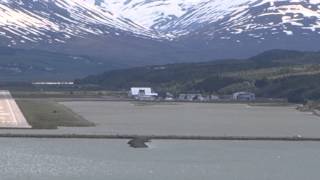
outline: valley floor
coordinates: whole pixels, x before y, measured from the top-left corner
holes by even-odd
[[[135,102],[113,101],[67,101],[59,103],[86,121],[75,121],[77,120],[65,121],[59,109],[52,121],[58,121],[57,125],[59,129],[47,129],[15,130],[5,129],[0,132],[3,134],[46,134],[69,135],[73,134],[84,135],[124,135],[157,136],[213,136],[270,137],[305,137],[320,138],[319,127],[320,129],[320,117],[314,115],[310,112],[304,112],[298,111],[294,105],[286,106],[252,106],[245,104],[224,104],[202,103],[159,103],[143,104]]]

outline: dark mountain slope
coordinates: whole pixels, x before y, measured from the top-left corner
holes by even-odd
[[[94,59],[89,57],[83,56],[77,56],[65,54],[48,52],[47,51],[33,50],[16,49],[8,48],[0,48],[0,81],[10,81],[53,80],[71,80],[74,78],[82,77],[86,75],[91,74],[94,72],[101,72],[107,69],[117,68],[117,66],[113,67],[109,65],[105,62],[98,59]]]
[[[83,85],[90,84],[98,85],[106,89],[119,90],[125,90],[132,86],[151,86],[160,91],[170,91],[174,93],[185,92],[198,92],[228,94],[237,91],[247,90],[256,92],[259,95],[267,97],[288,97],[298,92],[302,94],[298,97],[313,98],[317,98],[316,92],[320,85],[318,77],[320,74],[320,52],[304,52],[280,50],[272,50],[258,55],[248,59],[238,60],[227,60],[199,63],[172,64],[160,66],[151,66],[112,71],[78,80],[76,82]],[[311,85],[314,90],[310,91]],[[298,81],[304,81],[302,84]]]

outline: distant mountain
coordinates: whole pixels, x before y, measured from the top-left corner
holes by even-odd
[[[303,50],[319,50],[320,34],[320,0],[314,0],[177,0],[33,0],[0,0],[0,46],[6,47],[39,49],[71,54],[86,55],[117,61],[132,65],[143,64],[156,64],[189,61],[205,61],[222,58],[247,57],[266,50],[275,48]]]
[[[99,86],[105,89],[116,90],[126,90],[133,86],[150,86],[161,92],[181,93],[182,92],[195,92],[225,94],[230,94],[237,91],[251,91],[256,92],[259,96],[277,98],[287,98],[291,101],[302,101],[310,99],[320,99],[320,52],[306,52],[279,50],[272,50],[260,54],[251,58],[240,60],[223,60],[210,62],[194,63],[173,64],[157,66],[151,66],[111,71],[77,80],[76,82],[82,86],[91,85]]]

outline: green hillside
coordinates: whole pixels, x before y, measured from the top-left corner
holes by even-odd
[[[116,67],[110,67],[105,61],[101,61],[90,57],[82,56],[76,56],[65,54],[56,53],[44,51],[34,50],[15,49],[9,48],[0,48],[0,81],[20,81],[43,80],[71,80],[75,78],[84,77],[90,74],[100,72],[111,69]]]
[[[78,80],[76,82],[83,85],[97,85],[103,88],[113,90],[125,90],[133,86],[150,86],[161,92],[169,91],[173,93],[188,92],[195,92],[225,94],[229,94],[236,91],[251,91],[256,92],[258,96],[268,97],[287,98],[291,101],[303,101],[309,99],[320,99],[320,52],[306,52],[279,50],[272,50],[258,55],[248,59],[236,60],[224,60],[200,63],[171,64],[160,66],[151,66],[112,71]]]

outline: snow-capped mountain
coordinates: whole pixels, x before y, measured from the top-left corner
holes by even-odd
[[[102,7],[114,13],[117,17],[121,17],[129,19],[146,28],[150,29],[154,29],[159,31],[166,30],[166,25],[172,22],[176,21],[181,17],[187,13],[194,7],[202,1],[209,1],[207,0],[158,0],[154,1],[146,0],[130,0],[126,1],[110,0],[100,0],[98,4]]]
[[[188,14],[181,18],[176,22],[170,25],[171,29],[178,34],[188,34],[192,33],[205,35],[211,38],[228,39],[233,38],[238,39],[234,36],[243,35],[261,40],[267,39],[266,35],[276,36],[277,34],[290,36],[296,33],[299,35],[302,34],[306,35],[311,34],[316,34],[320,35],[320,0],[266,0],[256,1],[238,0],[233,5],[221,3],[217,3],[217,1],[211,1],[196,8]],[[197,20],[193,19],[197,16]]]
[[[14,45],[18,43],[32,42],[47,41],[51,43],[56,42],[63,43],[67,40],[75,36],[80,37],[85,36],[89,34],[94,35],[106,35],[112,33],[117,36],[119,36],[121,32],[132,33],[136,35],[152,37],[155,33],[127,19],[115,16],[110,12],[100,7],[89,1],[83,0],[0,0],[0,36],[4,36],[10,40],[9,45]]]
[[[295,27],[305,30],[309,30],[312,32],[319,31],[320,27],[320,0],[226,0],[222,1],[218,0],[157,0],[153,1],[143,0],[129,0],[125,1],[113,0],[99,0],[95,4],[113,13],[113,15],[119,18],[129,19],[139,25],[147,29],[156,31],[160,34],[169,36],[175,38],[195,32],[197,33],[201,29],[212,27],[205,33],[209,36],[218,32],[227,31],[233,34],[237,34],[264,29],[270,29],[275,35],[275,29],[281,29],[283,33],[291,36]],[[257,34],[250,34],[250,36],[260,36]]]
[[[100,41],[98,46],[102,49],[120,41],[122,45],[139,39],[145,45],[153,41],[169,43],[183,47],[186,51],[194,46],[205,49],[207,56],[215,49],[223,49],[227,46],[236,47],[240,42],[253,47],[257,44],[263,44],[263,49],[276,48],[274,44],[285,47],[298,49],[308,44],[316,50],[320,33],[320,0],[198,0],[0,0],[0,45],[24,47],[24,45],[51,44],[59,45],[64,44],[64,48],[72,48],[68,44],[82,41],[94,43]]]

